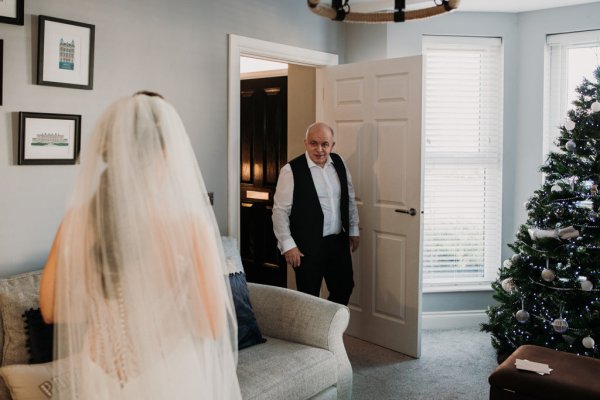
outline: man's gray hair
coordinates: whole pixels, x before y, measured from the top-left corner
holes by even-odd
[[[323,122],[315,122],[311,124],[310,124],[307,129],[305,133],[305,139],[307,139],[308,135],[312,129],[313,129],[318,126],[322,126],[327,127],[330,131],[332,135],[333,138],[334,136],[334,130],[327,124]]]

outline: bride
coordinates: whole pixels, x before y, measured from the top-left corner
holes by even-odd
[[[40,306],[44,319],[55,325],[54,397],[61,399],[241,399],[236,373],[237,351],[236,325],[231,296],[224,271],[224,257],[218,229],[197,162],[183,124],[174,108],[154,92],[140,92],[115,102],[104,112],[81,158],[81,173],[62,223],[58,230],[43,273],[40,289]]]

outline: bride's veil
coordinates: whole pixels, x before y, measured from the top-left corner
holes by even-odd
[[[151,93],[142,93],[116,101],[102,115],[81,157],[81,172],[61,228],[56,280],[55,323],[55,375],[53,387],[57,399],[227,399],[240,397],[236,373],[237,342],[235,317],[228,284],[223,271],[224,259],[219,232],[199,168],[183,124],[174,108],[160,97]]]

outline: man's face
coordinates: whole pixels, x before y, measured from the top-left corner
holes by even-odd
[[[313,162],[321,167],[324,166],[330,153],[334,147],[333,136],[327,126],[321,125],[317,125],[309,132],[307,137],[304,141],[306,150],[310,158]]]

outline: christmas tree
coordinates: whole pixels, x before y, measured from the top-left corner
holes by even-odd
[[[600,343],[600,196],[598,192],[600,178],[600,66],[594,72],[595,84],[586,79],[576,89],[577,97],[560,132],[556,145],[561,149],[551,153],[540,170],[544,173],[544,183],[525,204],[528,215],[527,222],[519,228],[515,241],[508,246],[515,253],[502,264],[498,279],[492,284],[498,304],[487,309],[489,323],[482,324],[482,330],[490,333],[500,362],[522,344],[532,344],[592,357],[600,358],[600,352],[596,343]]]

